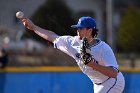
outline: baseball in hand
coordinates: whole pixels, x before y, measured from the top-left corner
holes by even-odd
[[[24,13],[20,11],[16,13],[16,17],[20,19],[23,18],[24,14]]]

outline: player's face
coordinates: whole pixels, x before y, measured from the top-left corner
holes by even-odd
[[[77,30],[77,34],[80,38],[81,39],[84,37],[90,37],[92,32],[91,31],[90,29],[84,28],[78,28]]]

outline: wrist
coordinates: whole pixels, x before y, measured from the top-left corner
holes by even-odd
[[[92,61],[88,63],[87,66],[92,67],[95,71],[96,69],[96,65],[97,67],[98,63],[94,58],[91,60]]]

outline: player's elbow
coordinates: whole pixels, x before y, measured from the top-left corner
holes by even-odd
[[[116,78],[118,74],[118,71],[114,70],[112,70],[109,76],[111,78]]]
[[[117,73],[115,73],[110,77],[112,78],[116,78],[117,77]]]

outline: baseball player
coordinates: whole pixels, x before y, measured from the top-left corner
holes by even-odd
[[[22,19],[24,26],[33,31],[40,36],[45,39],[50,41],[54,43],[54,47],[60,50],[69,55],[75,59],[79,67],[82,71],[85,74],[90,78],[94,85],[94,93],[122,93],[124,89],[125,83],[124,78],[121,72],[119,71],[117,61],[113,52],[109,45],[107,44],[103,41],[98,38],[96,38],[98,29],[96,27],[96,23],[94,19],[90,17],[81,17],[76,25],[73,25],[70,27],[77,28],[77,36],[61,36],[57,35],[53,32],[48,30],[43,29],[35,25],[31,20],[27,19]]]

